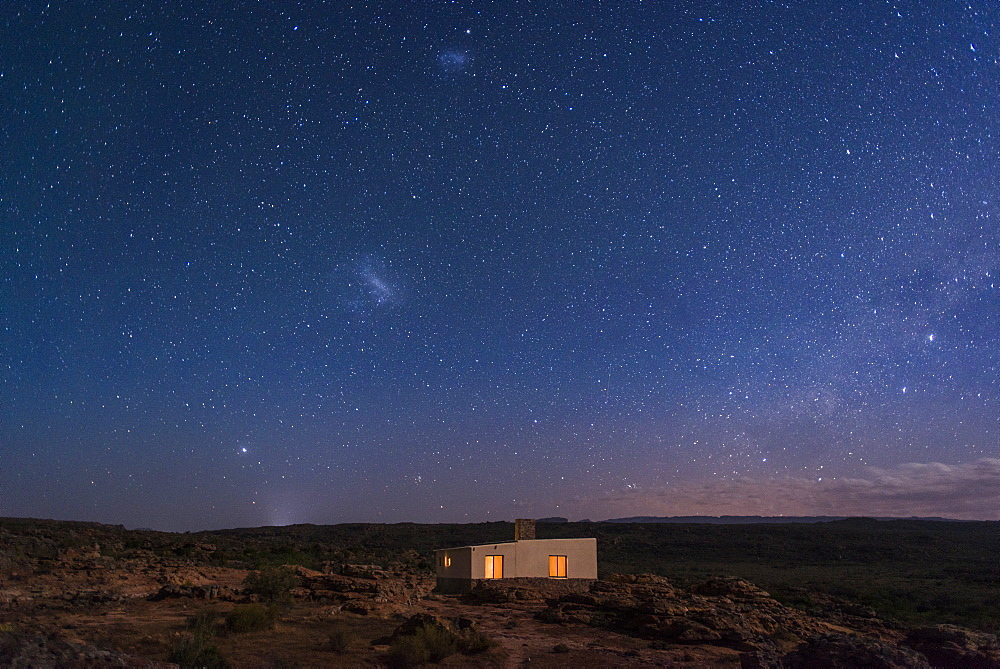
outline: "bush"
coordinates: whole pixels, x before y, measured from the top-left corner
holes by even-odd
[[[222,614],[219,610],[212,608],[203,608],[196,612],[187,619],[187,628],[191,630],[197,636],[211,637],[217,633]]]
[[[481,653],[488,651],[497,646],[498,642],[477,629],[469,629],[463,633],[459,639],[459,648],[462,653],[469,655]]]
[[[177,664],[183,669],[195,668],[218,669],[225,669],[229,667],[229,663],[225,660],[216,646],[203,636],[195,636],[181,641],[172,648],[168,656],[168,661]]]
[[[290,590],[298,585],[298,577],[292,570],[285,567],[263,567],[260,571],[249,573],[244,581],[244,586],[249,593],[258,595],[264,600],[269,602],[286,601],[290,598]]]
[[[570,648],[565,644],[558,644],[554,646],[552,652],[560,654],[565,653],[570,653]]]
[[[238,634],[256,632],[271,629],[277,620],[277,611],[274,607],[266,606],[262,604],[242,604],[234,607],[226,616],[225,622],[227,631]]]
[[[430,661],[430,651],[420,638],[414,635],[400,636],[392,643],[388,656],[388,666],[392,669],[404,669],[421,666]]]
[[[425,624],[406,634],[397,637],[390,648],[388,659],[389,667],[415,667],[430,662],[437,663],[459,652],[468,655],[480,653],[493,649],[499,643],[474,627],[465,630],[459,634],[439,624]]]
[[[458,650],[458,637],[451,631],[442,627],[434,625],[428,625],[418,629],[415,637],[427,648],[431,661],[436,663],[451,655],[455,654]]]
[[[355,636],[349,631],[341,627],[337,627],[329,634],[329,649],[336,653],[341,653],[346,651],[355,641]]]

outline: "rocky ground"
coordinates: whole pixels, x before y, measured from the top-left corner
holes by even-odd
[[[425,567],[324,564],[322,571],[289,566],[289,599],[270,608],[278,617],[271,627],[244,633],[230,627],[225,616],[263,598],[244,587],[249,569],[211,562],[215,545],[179,543],[170,551],[90,545],[70,547],[38,546],[52,537],[0,530],[0,667],[158,667],[182,665],[251,666],[405,666],[435,660],[443,666],[547,666],[894,667],[1000,667],[1000,644],[995,636],[946,625],[909,628],[877,617],[873,611],[829,596],[813,595],[809,612],[782,605],[763,590],[743,580],[717,577],[685,588],[651,575],[613,576],[593,583],[585,592],[561,593],[550,588],[488,583],[466,596],[434,594],[434,579]]]

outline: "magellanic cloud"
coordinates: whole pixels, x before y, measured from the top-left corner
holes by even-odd
[[[762,479],[744,479],[665,487],[658,490],[638,490],[581,504],[581,511],[592,517],[621,517],[643,515],[671,516],[692,515],[742,515],[787,516],[814,515],[896,517],[942,517],[970,520],[1000,520],[1000,458],[983,458],[972,462],[950,465],[936,462],[903,464],[889,468],[871,468],[858,478],[823,479],[794,477]]]

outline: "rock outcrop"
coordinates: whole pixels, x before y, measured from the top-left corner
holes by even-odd
[[[736,578],[717,577],[686,589],[677,587],[666,579],[651,575],[626,575],[595,582],[587,593],[569,594],[550,599],[537,617],[544,622],[596,626],[651,640],[658,647],[689,646],[716,646],[739,651],[744,668],[842,666],[920,668],[934,666],[986,667],[1000,669],[1000,643],[995,636],[946,625],[915,629],[904,635],[897,625],[880,620],[864,607],[840,607],[836,601],[824,602],[832,613],[807,612],[783,605],[752,583]]]
[[[549,606],[538,615],[540,619],[552,622],[574,622],[604,627],[661,643],[718,645],[740,651],[773,653],[793,647],[805,639],[836,631],[833,625],[778,603],[766,592],[748,582],[733,578],[716,578],[686,590],[676,587],[664,578],[651,575],[613,576],[593,584],[589,593],[566,595],[549,601]]]
[[[172,664],[137,658],[115,650],[101,649],[91,645],[70,642],[53,635],[42,635],[26,636],[0,631],[0,667],[76,667],[80,668],[91,667],[145,668],[157,669],[177,666]]]
[[[301,569],[297,571],[300,579],[300,587],[293,590],[293,595],[300,599],[333,605],[336,609],[365,615],[372,614],[386,615],[405,611],[434,589],[435,578],[426,573],[396,572],[380,569],[357,568],[344,570],[344,574],[330,574]]]
[[[1000,669],[1000,643],[996,636],[966,629],[951,625],[938,625],[913,629],[908,632],[903,643],[926,657],[934,667],[966,667],[980,669]]]
[[[813,638],[782,658],[782,665],[786,669],[813,669],[817,667],[864,667],[870,669],[930,669],[931,665],[923,655],[911,649],[869,638],[845,634],[829,634]]]

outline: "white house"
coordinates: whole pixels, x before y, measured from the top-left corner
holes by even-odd
[[[597,578],[597,538],[534,539],[534,520],[519,519],[515,523],[515,541],[509,542],[477,545],[435,550],[438,591],[460,592],[469,591],[475,581],[493,579],[518,579],[593,580]]]

